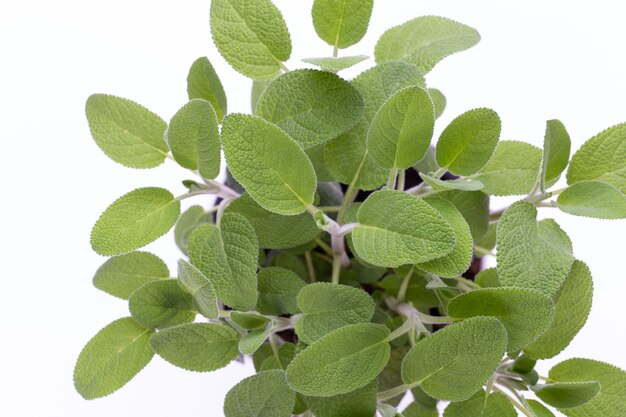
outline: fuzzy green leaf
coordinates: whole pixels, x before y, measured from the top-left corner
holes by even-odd
[[[477,274],[475,278],[475,282],[483,288],[497,288],[502,286],[498,278],[497,272],[497,268],[489,268],[481,271]]]
[[[174,235],[176,243],[180,250],[186,255],[188,255],[187,246],[187,241],[192,231],[201,224],[212,222],[212,213],[207,214],[202,206],[196,205],[190,207],[184,212],[180,216],[174,228]]]
[[[555,417],[555,415],[548,409],[542,404],[540,402],[533,400],[527,400],[527,403],[532,411],[535,413],[535,417]]]
[[[91,235],[91,245],[96,252],[102,255],[116,255],[137,249],[150,243],[169,231],[176,222],[180,213],[180,202],[166,189],[151,187],[137,189],[130,192],[121,197],[111,204],[100,217],[94,226]]]
[[[265,325],[270,322],[270,319],[264,316],[253,313],[249,313],[236,311],[231,311],[229,317],[235,324],[243,329],[250,330],[257,329]]]
[[[435,111],[435,117],[436,119],[440,117],[444,111],[446,107],[447,102],[446,98],[440,90],[432,88],[428,88],[428,92],[434,105]]]
[[[477,191],[481,190],[484,186],[481,181],[470,179],[465,179],[443,180],[427,175],[428,174],[419,173],[419,174],[423,181],[429,185],[435,190],[450,190],[473,191]]]
[[[363,99],[357,90],[348,82],[334,74],[323,71],[308,69],[301,69],[284,74],[273,80],[265,89],[256,106],[256,110],[258,115],[280,127],[304,149],[324,143],[344,133],[353,127],[362,118],[364,105]]]
[[[240,339],[238,344],[238,348],[241,353],[245,355],[251,355],[266,341],[270,334],[270,328],[260,328],[250,332],[245,336]]]
[[[297,304],[303,315],[296,323],[296,331],[300,340],[307,344],[311,344],[328,333],[347,325],[368,322],[374,314],[375,303],[368,293],[358,288],[321,282],[305,286],[297,295]]]
[[[392,415],[392,417],[439,417],[439,413],[437,409],[433,410],[426,408],[421,404],[417,402],[412,402],[408,407],[403,410],[402,414]]]
[[[355,417],[374,416],[376,409],[377,399],[376,401],[377,387],[375,380],[361,388],[345,394],[331,397],[305,397],[304,400],[308,408],[313,412],[316,417]]]
[[[602,181],[590,180],[583,180],[573,184],[560,193],[557,199],[557,204],[560,210],[574,215],[606,219],[617,219],[626,218],[626,195],[611,184]]]
[[[492,393],[487,396],[483,388],[466,401],[450,403],[444,411],[443,417],[517,417],[518,415],[512,404],[504,394],[497,392]]]
[[[212,106],[215,111],[218,121],[221,122],[227,112],[227,98],[222,84],[214,68],[206,56],[196,59],[190,68],[187,79],[187,89],[189,100],[198,99],[202,99],[208,101]]]
[[[74,370],[74,384],[77,391],[86,399],[93,399],[109,395],[123,386],[128,382],[149,363],[154,354],[150,348],[148,341],[153,331],[144,328],[137,324],[131,317],[116,320],[99,331],[87,344],[80,354]]]
[[[215,319],[219,318],[219,306],[216,292],[210,280],[197,268],[184,260],[178,260],[178,282],[182,288],[192,296],[194,305],[203,316],[210,319]]]
[[[239,334],[231,328],[221,324],[213,323],[190,323],[164,329],[153,335],[150,339],[150,344],[155,352],[164,359],[176,366],[187,370],[203,372],[212,371],[222,368],[239,356],[238,346]]]
[[[129,299],[129,309],[134,320],[144,327],[153,329],[169,327],[194,321],[197,313],[194,308],[192,297],[181,289],[176,280],[160,280],[153,282],[149,282],[133,292]]]
[[[315,0],[312,9],[313,24],[316,32],[320,38],[330,45],[342,49],[354,45],[362,39],[366,32],[368,27],[372,11],[374,0]]]
[[[343,327],[323,337],[297,355],[288,367],[286,374],[289,385],[295,390],[305,395],[314,396],[333,396],[348,393],[366,385],[374,379],[382,370],[389,359],[390,347],[386,340],[390,330],[383,326],[369,323],[361,323]]]
[[[454,232],[447,220],[435,209],[420,198],[396,190],[382,190],[371,194],[360,207],[357,215],[359,224],[352,232],[352,240],[357,254],[366,261],[376,266],[396,267],[406,264],[413,264],[427,261],[444,256],[453,249],[455,241]],[[391,217],[388,213],[395,213]]]
[[[559,409],[568,409],[578,407],[590,401],[599,394],[601,387],[598,381],[590,381],[586,382],[560,382],[543,385],[534,390],[535,395],[547,404]]]
[[[437,197],[445,199],[451,202],[459,211],[464,217],[470,228],[474,242],[476,242],[482,239],[485,235],[489,227],[489,211],[490,199],[488,195],[480,191],[471,191],[451,190],[437,193]]]
[[[319,67],[323,70],[331,72],[338,72],[356,65],[370,58],[366,55],[357,55],[355,56],[334,57],[320,58],[308,58],[302,59],[303,62],[311,64]]]
[[[216,46],[226,61],[236,70],[242,74],[251,78],[260,80],[271,79],[279,73],[283,61],[288,60],[291,54],[291,39],[285,22],[278,8],[269,0],[212,0],[210,12],[211,33]]]
[[[243,185],[253,199],[262,207],[277,214],[292,215],[300,214],[313,203],[317,180],[311,162],[297,143],[278,127],[258,117],[240,114],[231,114],[223,121],[222,138],[225,156],[230,170],[237,181]]]
[[[290,389],[285,380],[285,375],[283,371],[277,370],[271,370],[258,373],[241,381],[230,390],[226,396],[224,404],[224,417],[249,417],[253,416],[264,417],[289,417],[295,405],[295,393]]]
[[[300,312],[296,299],[298,294],[305,284],[300,277],[293,272],[287,269],[275,267],[262,269],[258,274],[258,283],[259,297],[257,306],[257,310],[263,314],[277,315],[286,314],[295,314]]]
[[[570,137],[563,123],[558,120],[549,120],[547,123],[543,147],[543,153],[540,176],[541,189],[544,193],[547,188],[555,184],[566,167],[569,161],[571,142]]]
[[[403,361],[402,370],[402,378],[406,384],[419,384],[426,393],[435,398],[451,401],[463,401],[474,395],[493,373],[499,364],[505,351],[507,343],[507,336],[505,328],[497,319],[490,317],[478,317],[468,319],[445,328],[418,342],[409,352]]]
[[[163,137],[167,125],[161,118],[144,107],[134,102],[123,98],[101,94],[93,94],[86,102],[86,112],[92,136],[103,152],[113,160],[125,166],[133,168],[151,168],[162,164],[166,157],[169,149]]]

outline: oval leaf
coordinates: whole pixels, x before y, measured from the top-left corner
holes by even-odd
[[[183,260],[178,260],[178,282],[181,287],[192,296],[194,304],[200,313],[205,317],[211,319],[215,319],[219,318],[219,306],[216,292],[210,280],[198,269],[191,264]]]
[[[214,68],[207,57],[202,57],[195,60],[189,71],[187,79],[187,89],[189,100],[198,99],[202,99],[208,101],[212,106],[220,123],[227,112],[227,98],[222,84]]]
[[[277,370],[271,370],[258,373],[241,381],[230,390],[226,396],[224,404],[224,417],[248,417],[252,416],[275,417],[286,417],[290,416],[295,404],[295,393],[290,389],[285,380],[285,375],[283,371]]]
[[[541,386],[533,391],[545,403],[558,409],[566,409],[578,407],[590,401],[597,396],[601,388],[599,382],[595,381],[587,382],[572,382],[552,383]]]
[[[325,71],[338,72],[351,67],[370,58],[366,55],[358,55],[354,56],[335,57],[319,58],[308,58],[302,59],[303,62],[311,64],[317,66],[321,69]]]
[[[443,416],[448,417],[517,417],[518,414],[506,395],[496,392],[486,395],[485,391],[482,389],[466,401],[450,403],[445,409]]]
[[[132,317],[141,325],[147,328],[163,328],[194,321],[196,314],[191,296],[183,291],[179,286],[176,280],[163,280],[148,283],[135,291],[129,298],[129,307]]]
[[[287,269],[276,267],[262,269],[258,274],[259,297],[257,306],[257,310],[263,314],[277,315],[288,314],[295,314],[300,312],[296,299],[300,291],[305,285],[304,281],[295,273]]]
[[[312,9],[313,24],[316,32],[320,38],[330,45],[336,48],[346,48],[355,44],[361,40],[367,31],[373,7],[373,0],[315,0]]]
[[[605,219],[619,219],[626,218],[626,195],[609,183],[593,180],[588,181],[584,180],[572,184],[559,194],[557,200],[557,204],[560,210],[574,215]]]
[[[177,245],[182,252],[186,255],[188,255],[187,246],[187,241],[192,231],[201,224],[212,222],[213,213],[207,213],[202,206],[196,205],[190,207],[184,212],[180,216],[174,228],[174,237]]]
[[[543,147],[543,154],[540,173],[541,189],[544,193],[548,188],[556,183],[560,176],[567,166],[569,160],[571,144],[570,137],[563,123],[558,120],[549,120],[547,123]]]

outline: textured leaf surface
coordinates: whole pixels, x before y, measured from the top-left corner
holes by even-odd
[[[551,325],[544,334],[540,336],[537,340],[528,346],[524,350],[527,355],[537,359],[547,359],[555,356],[565,349],[584,325],[591,309],[593,288],[592,277],[588,267],[582,261],[576,260],[573,265],[562,287],[555,298],[556,315]]]
[[[541,186],[542,191],[544,191],[555,183],[567,166],[569,160],[571,145],[570,137],[563,123],[558,120],[549,120],[547,123],[543,147],[543,153],[540,176]]]
[[[496,268],[489,268],[481,271],[476,275],[475,282],[483,288],[496,288],[501,287],[498,277]]]
[[[474,46],[480,39],[478,32],[468,26],[446,18],[434,16],[424,16],[409,21],[401,25],[391,28],[382,35],[375,47],[375,57],[377,63],[388,61],[404,60],[416,65],[425,72],[429,71],[440,61],[447,56]]]
[[[123,98],[101,94],[94,94],[87,99],[86,112],[92,136],[104,153],[116,162],[131,168],[152,168],[161,164],[167,155],[168,147],[163,138],[163,134],[167,126],[161,118],[144,107],[132,101]]]
[[[129,299],[129,309],[134,320],[142,326],[148,328],[163,328],[185,323],[191,322],[195,319],[196,313],[191,296],[182,290],[179,286],[176,280],[161,280],[148,283],[133,292]]]
[[[349,68],[358,64],[370,58],[366,55],[357,55],[355,56],[334,57],[308,58],[302,59],[303,62],[318,66],[323,70],[333,72],[337,72]]]
[[[532,204],[521,201],[510,206],[505,212],[498,223],[497,232],[497,264],[499,281],[504,285],[536,289],[552,296],[556,294],[567,277],[573,262],[571,241],[554,220],[548,219],[536,222],[537,210]]]
[[[277,214],[294,215],[304,212],[306,207],[313,203],[317,180],[312,165],[299,145],[278,127],[258,117],[234,113],[225,119],[222,130],[222,138],[225,156],[230,170],[237,181],[243,185],[253,199],[262,207]]]
[[[296,300],[298,293],[305,285],[301,278],[293,272],[287,269],[276,267],[271,267],[261,270],[258,274],[258,285],[259,295],[257,309],[260,313],[273,315],[290,314],[295,314],[300,312]]]
[[[216,46],[227,62],[236,70],[244,75],[254,79],[271,79],[279,73],[282,61],[288,60],[291,54],[291,39],[285,22],[280,12],[270,0],[212,0],[210,13],[211,31]]]
[[[203,225],[197,228],[190,236],[188,245],[191,261],[208,279],[213,286],[219,299],[229,306],[244,311],[255,309],[257,298],[257,279],[256,272],[259,252],[257,240],[254,230],[248,221],[238,214],[230,213],[223,216],[220,227],[212,225]]]
[[[224,408],[224,417],[250,417],[254,416],[263,417],[289,417],[295,405],[295,393],[290,389],[285,380],[285,375],[283,371],[277,370],[272,370],[259,373],[243,380],[233,387],[228,393],[225,399]]]
[[[224,367],[239,355],[238,346],[239,334],[231,328],[221,324],[213,323],[190,323],[164,329],[153,335],[150,339],[150,344],[155,352],[164,359],[178,367],[192,371],[212,371]]]
[[[136,189],[126,194],[110,205],[100,217],[94,226],[91,233],[91,245],[96,252],[102,255],[115,255],[134,250],[146,245],[168,232],[178,219],[180,212],[180,202],[166,189],[151,187]]]
[[[376,400],[377,388],[376,381],[372,381],[371,383],[357,390],[344,394],[332,397],[305,397],[304,400],[308,408],[313,412],[316,417],[355,417],[374,416],[376,409]]]
[[[353,287],[328,283],[315,283],[302,288],[297,297],[297,304],[303,315],[296,323],[296,331],[300,340],[307,344],[311,344],[332,331],[348,325],[367,322],[373,317],[375,305],[374,300],[363,290]]]
[[[189,207],[185,212],[183,212],[180,216],[174,228],[174,237],[177,245],[182,252],[186,255],[188,255],[187,246],[187,241],[191,233],[195,228],[204,223],[212,222],[212,214],[207,214],[202,206],[197,205]]]
[[[467,179],[441,180],[426,174],[420,173],[419,174],[423,181],[429,185],[435,190],[450,190],[473,191],[477,191],[481,190],[484,186],[480,181],[471,179],[465,180]]]
[[[518,415],[514,407],[504,394],[497,392],[486,395],[485,391],[482,389],[466,401],[452,403],[447,406],[442,416],[447,417],[517,417]]]
[[[527,402],[530,408],[535,414],[536,417],[555,417],[555,415],[548,409],[542,404],[540,402],[533,400],[527,400]]]
[[[551,383],[544,385],[539,388],[534,390],[537,397],[547,404],[559,409],[568,409],[578,407],[590,401],[599,394],[601,387],[598,381],[589,381],[587,382],[563,382]]]
[[[360,207],[357,215],[359,224],[352,232],[352,240],[357,254],[366,261],[376,266],[397,267],[404,264],[411,264],[423,262],[444,256],[453,249],[455,241],[454,232],[451,226],[438,211],[420,198],[399,191],[389,190],[384,190],[372,193]],[[388,215],[394,213],[393,217]]]
[[[74,371],[74,383],[77,391],[86,399],[93,399],[109,395],[123,386],[128,382],[149,363],[154,354],[150,348],[148,341],[153,331],[144,328],[137,324],[131,317],[116,320],[100,330],[87,344],[79,356]]]
[[[239,340],[238,347],[239,351],[244,355],[251,355],[266,341],[270,334],[270,328],[260,328],[250,332]]]
[[[249,313],[236,311],[231,311],[229,316],[232,321],[237,325],[244,329],[256,329],[263,326],[268,323],[270,319],[261,315],[253,313]]]
[[[445,199],[451,202],[459,211],[464,217],[470,228],[474,241],[480,241],[485,235],[489,227],[489,209],[490,199],[488,195],[480,191],[471,191],[451,190],[438,193],[437,197]]]
[[[312,9],[313,24],[316,32],[320,38],[330,45],[342,49],[353,45],[360,41],[366,33],[369,23],[372,11],[374,0],[315,0]]]
[[[574,215],[606,219],[617,219],[626,218],[626,195],[609,183],[593,180],[583,180],[573,184],[560,193],[557,199],[557,203],[560,210]]]
[[[354,126],[362,118],[364,106],[363,99],[357,90],[348,82],[334,74],[323,71],[308,69],[301,69],[284,74],[276,78],[266,87],[257,104],[256,109],[258,115],[280,127],[304,149],[324,143],[344,133]]]
[[[382,370],[389,359],[390,347],[386,341],[389,331],[385,326],[368,323],[362,323],[346,326],[328,334],[298,354],[287,369],[287,381],[293,389],[305,395],[314,396],[333,396],[348,393],[366,385],[374,379]]]
[[[528,289],[505,287],[507,288],[494,288],[478,290],[459,295],[450,301],[448,305],[448,314],[455,319],[462,319],[479,316],[489,316],[497,318],[506,328],[508,337],[508,352],[517,352],[543,334],[552,323],[556,312],[551,299],[539,291]]]
[[[211,282],[201,271],[191,264],[183,260],[178,260],[178,282],[180,286],[192,296],[194,305],[205,318],[215,319],[219,318],[219,309],[217,295]]]
[[[93,283],[95,287],[112,295],[126,300],[136,289],[149,282],[165,279],[169,278],[169,271],[165,263],[158,257],[150,253],[144,252],[132,252],[127,254],[113,257],[106,261],[97,271],[93,279]]]
[[[439,118],[445,110],[447,102],[446,98],[440,90],[432,88],[428,88],[428,92],[434,105],[435,111],[435,118]]]
[[[424,407],[419,402],[412,402],[407,408],[402,411],[402,414],[397,414],[391,416],[393,417],[439,417],[439,414],[437,410],[432,410]]]
[[[210,62],[206,57],[202,57],[195,60],[189,71],[187,79],[187,89],[189,100],[198,99],[202,99],[208,101],[212,106],[220,123],[227,112],[227,98],[222,84],[214,68]]]
[[[409,352],[405,358],[402,367],[402,377],[405,383],[410,384],[418,383],[426,393],[435,398],[451,401],[463,401],[474,395],[493,373],[499,364],[505,351],[507,343],[506,329],[497,319],[489,317],[478,317],[469,319],[445,328],[418,342]]]

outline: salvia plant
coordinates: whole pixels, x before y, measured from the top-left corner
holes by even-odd
[[[444,417],[553,416],[553,408],[570,417],[626,417],[626,372],[603,362],[579,358],[564,360],[541,377],[534,368],[537,361],[559,355],[584,325],[592,304],[592,276],[586,264],[574,257],[571,241],[554,219],[537,220],[537,210],[554,207],[572,215],[608,219],[626,218],[626,123],[609,128],[588,140],[570,159],[570,137],[560,120],[548,120],[542,150],[524,142],[500,140],[501,122],[496,112],[487,108],[471,109],[455,118],[431,146],[435,122],[446,106],[442,92],[426,87],[425,77],[444,57],[474,46],[480,35],[468,26],[439,16],[418,17],[383,33],[374,50],[375,65],[348,81],[337,74],[366,60],[367,56],[339,56],[339,50],[356,44],[366,33],[374,0],[314,0],[312,22],[319,37],[333,47],[332,57],[302,59],[314,68],[288,70],[284,64],[292,55],[291,37],[279,10],[268,0],[212,0],[210,16],[212,39],[223,57],[235,70],[252,79],[252,114],[228,114],[225,90],[207,57],[193,62],[187,79],[189,100],[168,122],[140,105],[123,98],[98,93],[87,100],[86,111],[93,139],[109,158],[130,168],[155,168],[168,158],[191,172],[180,195],[153,186],[134,190],[114,201],[97,220],[90,238],[95,252],[110,257],[93,277],[96,288],[128,301],[131,316],[114,321],[93,336],[79,356],[74,375],[75,387],[86,400],[106,396],[126,384],[157,354],[175,366],[198,373],[216,370],[244,356],[251,357],[257,373],[235,385],[225,397],[225,417],[285,417],[296,415],[324,417],[437,416],[446,402]],[[156,255],[138,250],[171,230],[183,256],[174,275]],[[505,210],[490,210],[490,196],[521,196]],[[481,269],[481,257],[496,256],[497,268]],[[414,402],[401,412],[395,407],[410,390]],[[218,182],[222,150],[226,161],[227,181]],[[193,198],[206,205],[193,205],[181,214],[181,201]],[[552,188],[566,169],[567,187]]]

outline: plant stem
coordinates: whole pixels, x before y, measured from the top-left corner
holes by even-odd
[[[494,386],[493,390],[498,392],[506,396],[508,400],[526,416],[529,417],[535,417],[534,413],[529,412],[525,407],[505,392],[499,388]]]
[[[280,62],[279,65],[282,70],[286,73],[290,71],[284,64],[285,63]]]
[[[350,204],[354,201],[358,192],[358,188],[357,190],[354,181],[349,184],[349,185],[344,195],[344,198],[339,209],[337,217],[337,222],[342,225],[344,214],[345,216],[345,211]]]
[[[322,250],[330,256],[331,256],[332,258],[333,254],[332,248],[321,239],[320,238],[316,238],[315,241]]]
[[[389,335],[386,339],[387,343],[398,338],[408,332],[415,327],[414,319],[412,315],[411,317],[407,317],[407,319],[401,326],[397,328],[392,332]]]
[[[391,189],[395,189],[397,173],[398,173],[398,169],[395,167],[393,167],[390,172],[389,177],[387,183],[387,188]]]
[[[411,277],[414,271],[412,267],[404,278],[399,289],[397,297],[397,301],[400,303],[404,302],[406,297],[406,293],[410,282]]]
[[[420,385],[421,380],[420,382],[409,384],[404,384],[385,391],[381,392],[377,394],[377,400],[380,402],[388,400],[404,393],[407,391]]]
[[[310,283],[311,282],[316,282],[316,275],[311,253],[311,251],[306,251],[304,254],[307,266],[308,274]]]
[[[338,212],[340,208],[340,206],[319,206],[318,209],[323,211],[330,212]]]
[[[401,191],[404,191],[406,178],[406,171],[404,170],[400,170],[398,175],[397,186],[396,188]]]
[[[339,284],[340,275],[341,267],[341,259],[337,256],[333,257],[331,282],[334,284]]]

